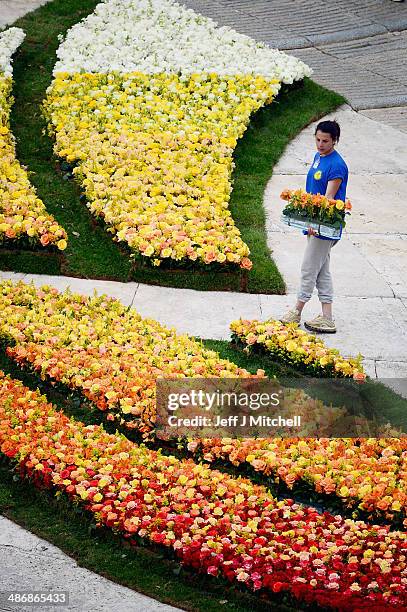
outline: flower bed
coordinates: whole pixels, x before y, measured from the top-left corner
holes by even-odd
[[[155,409],[155,388],[157,376],[250,377],[249,372],[205,349],[197,342],[185,336],[179,336],[150,319],[142,319],[133,309],[129,310],[119,302],[105,296],[89,298],[68,293],[60,294],[53,288],[36,289],[28,284],[6,282],[0,283],[0,308],[3,314],[0,324],[0,339],[8,344],[7,354],[19,364],[31,367],[44,379],[61,383],[88,398],[92,406],[107,413],[107,419],[114,419],[129,428],[154,437]],[[247,463],[267,476],[272,474],[291,486],[297,482],[308,482],[318,492],[333,493],[350,505],[357,501],[359,508],[368,512],[386,511],[388,518],[403,517],[406,503],[404,442],[392,441],[381,456],[382,440],[357,446],[357,440],[333,441],[327,447],[327,440],[308,440],[304,450],[304,458],[298,459],[303,444],[297,440],[252,440],[240,441],[204,440],[185,447],[209,460],[220,458],[235,464]],[[292,403],[296,413],[320,423],[321,432],[332,427],[332,419],[343,417],[343,409],[326,410],[321,401],[313,399],[298,390],[293,393]],[[348,449],[346,461],[338,461],[343,448]],[[264,376],[264,371],[258,371],[257,376]]]
[[[285,592],[306,603],[352,611],[368,606],[382,610],[401,609],[407,605],[406,533],[390,531],[388,527],[371,526],[301,506],[289,500],[277,501],[262,487],[188,461],[181,461],[133,444],[122,436],[108,434],[99,426],[85,426],[55,410],[44,397],[26,388],[20,383],[0,375],[0,449],[18,465],[20,476],[29,476],[37,485],[62,492],[95,516],[97,522],[132,540],[138,536],[150,542],[168,547],[187,566],[210,575],[226,577],[231,583],[237,581],[253,590],[263,589],[273,593]]]
[[[136,429],[144,434],[153,433],[156,417],[156,377],[214,377],[233,378],[264,377],[264,371],[259,369],[255,375],[227,360],[221,359],[216,352],[204,349],[201,344],[187,336],[177,335],[173,329],[168,329],[151,319],[144,319],[133,309],[128,309],[119,302],[104,296],[90,298],[68,292],[61,294],[55,289],[44,287],[40,290],[20,282],[16,286],[8,281],[0,283],[0,308],[4,314],[0,326],[0,338],[7,346],[7,355],[23,367],[28,366],[40,374],[42,378],[61,383],[88,398],[93,407],[106,412],[109,420],[117,420],[130,429]],[[326,408],[320,400],[313,399],[300,390],[292,390],[285,400],[295,414],[303,415],[314,432],[313,422],[319,422],[321,433],[331,431],[336,421],[344,416],[346,411],[342,408]],[[310,431],[305,424],[301,435],[309,435]]]
[[[283,481],[290,489],[299,484],[305,489],[313,489],[317,494],[335,495],[349,508],[367,513],[370,518],[382,517],[407,526],[406,512],[407,508],[407,439],[366,438],[354,439],[338,438],[306,439],[290,438],[252,439],[208,439],[191,441],[188,445],[189,450],[209,462],[220,459],[236,466],[248,465],[276,482]]]
[[[151,319],[144,319],[133,309],[128,309],[116,300],[103,296],[90,298],[66,292],[61,294],[55,289],[45,286],[39,291],[29,284],[5,282],[0,283],[0,341],[15,344],[6,351],[19,364],[30,364],[42,377],[61,382],[71,388],[79,391],[99,409],[109,413],[107,419],[117,419],[130,428],[136,428],[145,433],[151,430],[155,421],[155,394],[156,378],[161,376],[186,377],[251,377],[250,373],[229,361],[220,359],[217,353],[204,349],[201,344],[186,336],[177,335],[173,329],[168,329]],[[264,376],[260,370],[257,375]]]
[[[281,362],[291,365],[312,376],[345,377],[353,378],[357,380],[364,380],[366,376],[363,371],[362,356],[346,359],[340,355],[339,350],[326,347],[322,340],[300,329],[296,323],[284,324],[277,320],[269,320],[262,322],[255,320],[244,320],[240,319],[231,323],[230,327],[233,333],[233,339],[245,347],[245,351],[249,353],[254,349],[263,351],[266,355]]]
[[[9,118],[12,101],[12,79],[11,56],[24,39],[24,32],[17,28],[12,28],[0,34],[0,244],[8,248],[13,247],[34,248],[53,247],[60,251],[65,250],[67,236],[65,231],[46,210],[42,201],[36,196],[35,191],[29,180],[26,170],[20,165],[16,158],[14,139],[10,131]]]
[[[249,120],[250,114],[273,96],[275,85],[261,78],[238,77],[228,84],[226,80],[215,75],[198,75],[182,78],[175,75],[145,75],[133,73],[126,75],[58,75],[48,96],[47,113],[55,129],[57,155],[77,164],[74,173],[82,184],[92,213],[104,221],[117,240],[125,243],[144,260],[159,266],[163,261],[183,263],[194,261],[201,264],[236,265],[250,270],[249,250],[242,240],[228,208],[231,189],[232,153]]]
[[[164,262],[168,265],[235,266],[250,270],[249,248],[242,240],[228,207],[231,189],[232,153],[253,112],[271,101],[279,89],[280,82],[291,83],[311,73],[302,62],[258,43],[227,28],[218,28],[214,22],[169,0],[141,1],[110,0],[99,5],[94,14],[72,28],[58,51],[59,60],[54,69],[55,78],[49,90],[45,108],[51,131],[56,135],[55,153],[76,166],[74,172],[84,189],[90,210],[106,223],[115,240],[126,242],[135,257],[158,266]],[[106,32],[110,37],[106,46]]]

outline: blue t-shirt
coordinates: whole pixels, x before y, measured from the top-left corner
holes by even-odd
[[[329,180],[341,179],[342,181],[337,192],[334,196],[334,199],[339,199],[345,201],[348,178],[348,169],[346,163],[338,152],[335,150],[327,156],[321,156],[318,151],[314,157],[313,163],[308,172],[306,182],[306,189],[307,193],[325,195]],[[328,237],[316,236],[321,239],[328,240]],[[308,231],[302,232],[306,235]]]
[[[315,155],[312,165],[307,174],[306,189],[307,193],[325,195],[329,180],[341,179],[342,181],[338,190],[333,198],[345,201],[348,178],[348,169],[346,163],[338,152],[334,150],[329,155],[321,157],[318,151]]]

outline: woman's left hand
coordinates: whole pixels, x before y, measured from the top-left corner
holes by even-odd
[[[316,230],[312,229],[314,228],[308,227],[307,231],[308,235],[312,236],[316,236],[317,234]]]

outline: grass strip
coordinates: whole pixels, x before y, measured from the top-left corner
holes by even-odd
[[[342,97],[321,87],[306,78],[303,87],[282,91],[274,102],[254,115],[247,131],[235,150],[236,168],[233,175],[234,188],[230,205],[233,217],[252,253],[253,268],[249,273],[183,270],[158,270],[147,265],[134,268],[129,260],[129,254],[115,244],[102,226],[95,224],[81,197],[79,188],[61,168],[53,154],[53,143],[46,133],[46,125],[40,107],[52,78],[52,70],[56,59],[55,52],[59,45],[58,35],[64,34],[69,28],[94,10],[97,2],[93,0],[55,0],[18,20],[16,24],[26,32],[27,36],[14,61],[14,105],[11,118],[12,128],[17,140],[17,153],[19,160],[30,170],[30,179],[47,208],[68,232],[69,242],[62,270],[63,274],[76,277],[109,279],[123,282],[133,280],[150,284],[208,290],[248,291],[255,293],[284,293],[285,286],[267,247],[265,228],[265,214],[262,203],[263,193],[273,167],[282,154],[287,144],[308,124],[338,107],[344,101]],[[34,264],[35,256],[15,257],[0,254],[0,265],[5,269],[28,273],[37,272],[40,267],[43,274],[55,274],[55,263],[44,261]]]

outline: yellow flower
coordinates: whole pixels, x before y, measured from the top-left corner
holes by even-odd
[[[35,238],[39,245],[45,246],[49,244],[55,244],[59,238],[66,238],[66,232],[57,224],[52,216],[46,213],[44,204],[36,195],[33,187],[30,183],[27,172],[21,167],[15,156],[15,149],[14,140],[10,137],[8,125],[1,125],[0,130],[0,185],[2,210],[7,212],[7,223],[4,222],[5,214],[0,212],[0,240],[18,239],[25,234],[31,238]],[[12,79],[0,73],[0,120],[8,123],[11,105],[11,91]],[[41,242],[39,237],[46,235]],[[4,236],[7,231],[9,235]]]
[[[58,249],[62,251],[66,249],[67,245],[67,241],[64,239],[62,239],[58,241],[57,244]]]
[[[249,269],[249,247],[243,242],[228,208],[230,199],[233,149],[247,126],[251,114],[272,100],[278,88],[278,82],[262,76],[238,75],[232,80],[216,74],[184,77],[173,74],[149,74],[135,73],[108,76],[108,87],[105,74],[57,74],[48,92],[44,109],[55,136],[55,153],[77,164],[74,173],[82,181],[92,214],[103,216],[109,230],[117,239],[126,241],[131,249],[153,259],[153,265],[158,265],[162,259],[189,260],[205,263],[232,264]],[[152,91],[161,92],[153,96]]]

